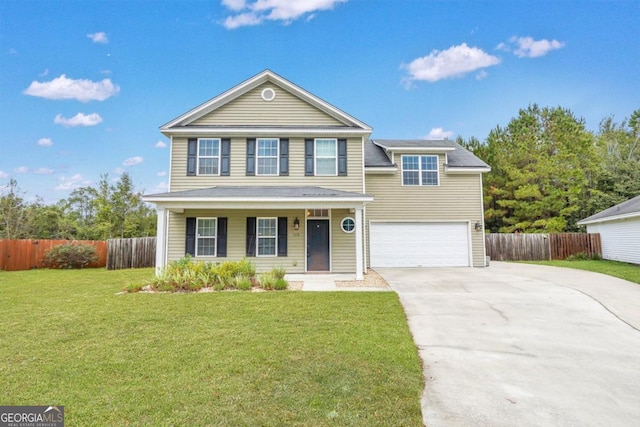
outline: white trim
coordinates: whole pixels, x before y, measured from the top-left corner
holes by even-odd
[[[292,135],[297,136],[312,135],[316,137],[325,135],[331,138],[336,138],[342,136],[348,137],[356,135],[368,135],[371,131],[363,131],[362,129],[345,127],[277,127],[235,127],[231,126],[227,127],[193,126],[194,127],[174,128],[160,131],[166,136],[177,135],[202,136],[211,135],[212,133],[223,136],[242,136],[247,137]]]
[[[590,220],[584,219],[577,222],[578,225],[586,225],[590,224],[603,223],[631,218],[640,217],[640,212],[632,212],[626,214],[616,215],[604,217]]]
[[[265,87],[261,92],[261,97],[264,101],[269,102],[273,101],[276,97],[277,95],[275,90],[271,87]],[[271,96],[265,94],[268,92],[271,92]]]
[[[288,200],[275,201],[270,199],[246,201],[222,201],[213,199],[209,199],[198,201],[173,200],[167,201],[161,201],[145,199],[143,200],[163,207],[168,210],[172,210],[207,209],[264,209],[266,204],[277,203],[277,209],[281,210],[286,209],[296,209],[308,207],[318,209],[348,209],[358,207],[359,203],[353,201],[337,202],[333,200],[327,200],[323,201],[319,200],[307,201],[303,200],[296,202]]]
[[[337,138],[314,138],[314,176],[338,176],[338,142]],[[323,141],[331,141],[334,143],[335,153],[334,157],[325,156],[319,157],[317,153],[317,144],[318,140]],[[319,158],[325,160],[333,158],[334,162],[334,173],[322,174],[318,173],[317,161]]]
[[[392,152],[403,153],[443,153],[453,151],[455,151],[455,147],[400,147],[386,148],[382,146],[384,148],[388,151]]]
[[[364,274],[363,238],[363,234],[364,230],[363,223],[362,207],[358,207],[360,208],[356,208],[355,217],[355,229],[354,229],[356,236],[355,235],[356,255],[356,280],[364,280],[363,272]]]
[[[261,138],[256,138],[255,159],[255,176],[280,176],[280,138],[268,137],[263,137]],[[275,158],[276,162],[276,172],[272,174],[263,174],[259,173],[259,158],[268,159],[273,158],[273,156],[259,156],[259,144],[260,140],[267,141],[276,141],[276,154]]]
[[[256,217],[256,257],[265,258],[272,258],[278,256],[278,237],[279,233],[278,226],[278,217]],[[275,242],[274,250],[274,254],[259,254],[259,242],[260,238],[259,231],[259,224],[260,220],[275,220],[275,236],[271,237],[272,236],[263,237],[263,239],[273,239]]]
[[[491,171],[491,167],[453,167],[445,165],[445,172],[448,174],[467,174],[482,173],[486,173]]]
[[[173,136],[170,136],[170,153],[168,177],[168,184],[167,189],[170,193],[171,189],[171,184],[173,176],[173,153],[174,147],[173,140]]]
[[[355,226],[355,219],[352,217],[348,216],[341,219],[343,220],[340,221],[340,225],[341,231],[342,231],[347,234],[351,234],[354,233],[356,227]],[[352,229],[349,231],[345,230],[344,223],[347,220],[351,220],[353,223],[353,229]]]
[[[166,262],[167,244],[168,239],[167,230],[167,211],[163,207],[159,206],[156,208],[157,216],[157,225],[156,250],[155,271],[156,275],[159,275]]]
[[[481,218],[480,221],[482,225],[481,231],[482,247],[483,258],[482,259],[482,263],[484,267],[487,267],[486,249],[485,238],[485,230],[484,209],[483,186],[483,177],[480,173],[480,197],[481,209],[480,214]],[[471,265],[473,266],[473,261]]]
[[[195,247],[194,249],[195,253],[195,257],[217,257],[218,233],[218,217],[196,217],[195,242]],[[198,254],[198,241],[200,237],[198,231],[199,227],[198,226],[200,220],[211,220],[212,218],[215,222],[215,236],[202,236],[202,238],[211,239],[213,238],[215,243],[214,246],[214,255],[208,254]]]
[[[221,161],[222,155],[222,142],[221,138],[213,137],[197,137],[196,158],[196,176],[220,176]],[[200,144],[201,140],[218,141],[218,156],[202,156],[203,159],[213,159],[217,158],[217,173],[200,173],[200,161],[201,157],[200,152]]]
[[[400,178],[402,187],[439,187],[441,179],[440,178],[440,171],[439,156],[436,154],[424,155],[426,154],[403,154],[400,159],[401,169]],[[404,184],[404,172],[405,172],[403,159],[406,157],[418,157],[418,169],[416,170],[411,169],[407,172],[418,172],[419,184]],[[423,181],[422,172],[433,172],[435,171],[430,169],[422,170],[422,157],[436,157],[436,169],[435,169],[437,180],[437,184],[424,184]]]

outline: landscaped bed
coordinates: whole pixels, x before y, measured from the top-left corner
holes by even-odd
[[[67,425],[262,425],[266,426],[375,425],[421,426],[420,398],[423,386],[421,365],[396,293],[237,292],[137,294],[116,295],[125,285],[147,281],[153,274],[152,269],[113,271],[88,269],[82,270],[38,270],[23,272],[0,272],[0,381],[3,405],[64,405]]]

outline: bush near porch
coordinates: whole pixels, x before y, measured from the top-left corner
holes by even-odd
[[[135,294],[115,295],[126,284],[150,280],[153,269],[117,270],[92,269],[88,270],[40,270],[0,273],[0,389],[3,393],[3,405],[63,404],[68,425],[158,425],[367,426],[383,425],[422,426],[420,399],[423,387],[422,368],[396,293],[308,292],[246,292]]]

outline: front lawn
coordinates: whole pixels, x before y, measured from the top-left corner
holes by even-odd
[[[63,405],[68,426],[111,425],[321,426],[422,425],[420,399],[423,386],[421,364],[407,326],[403,310],[395,293],[227,292],[196,294],[115,294],[126,285],[149,279],[152,269],[113,271],[89,269],[80,271],[38,270],[23,272],[0,272],[0,387],[3,405]]]
[[[627,280],[633,282],[640,283],[640,266],[621,262],[605,260],[576,260],[574,261],[558,260],[552,261],[541,261],[529,262],[535,264],[572,268],[586,270],[605,274]]]

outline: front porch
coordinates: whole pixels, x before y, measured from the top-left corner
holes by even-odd
[[[291,274],[318,273],[352,273],[357,280],[362,280],[366,263],[363,234],[363,206],[373,198],[369,195],[314,187],[215,187],[207,189],[193,190],[148,196],[144,199],[157,204],[158,215],[158,238],[156,268],[160,268],[169,262],[181,258],[187,253],[200,260],[214,262],[247,258],[255,264],[257,271],[264,271],[277,267]]]

